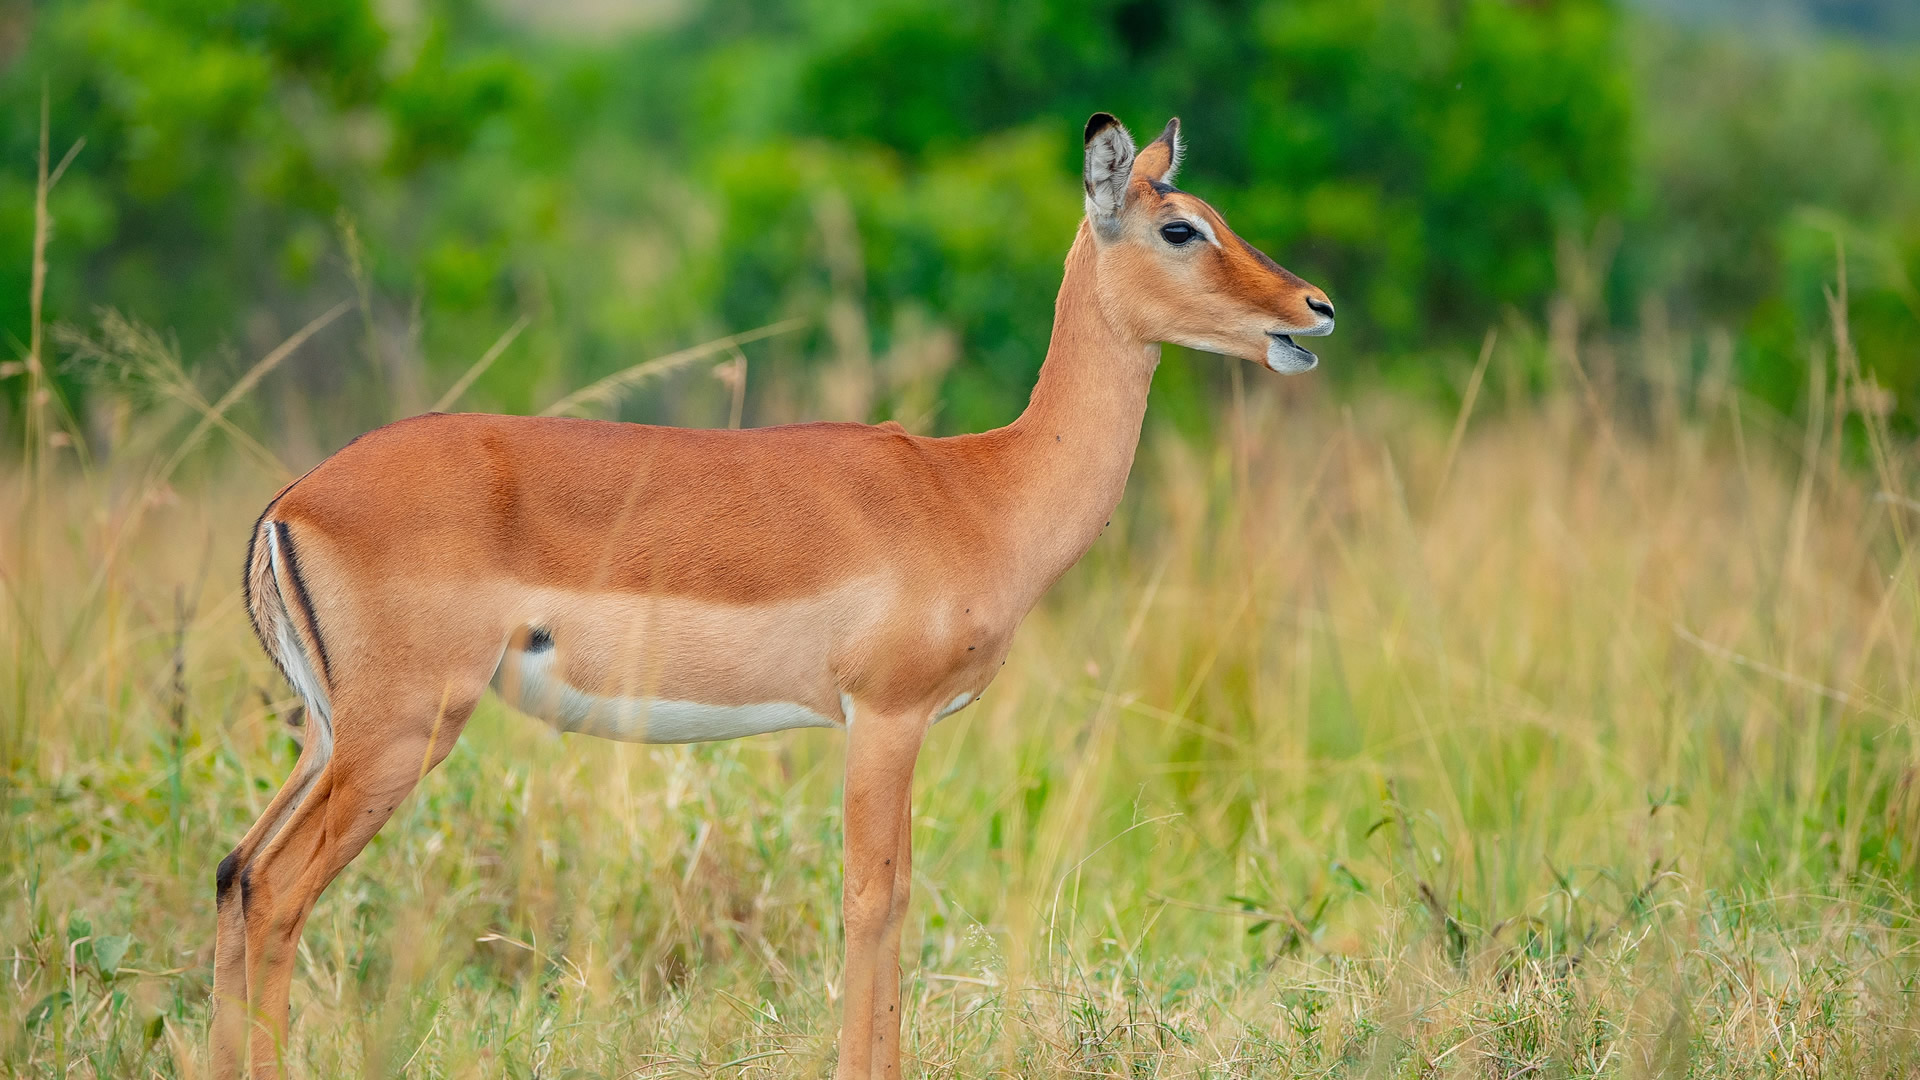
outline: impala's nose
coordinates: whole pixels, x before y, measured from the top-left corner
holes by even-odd
[[[1304,303],[1320,319],[1316,325],[1294,332],[1303,336],[1313,337],[1330,335],[1335,328],[1334,307],[1330,301],[1322,294],[1306,296]]]

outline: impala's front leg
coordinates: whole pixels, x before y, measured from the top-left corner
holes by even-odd
[[[894,907],[909,810],[913,767],[928,724],[928,710],[886,713],[855,706],[849,737],[845,794],[845,872],[843,904],[846,956],[842,978],[843,1016],[836,1073],[837,1080],[867,1080],[876,1073],[898,1076],[898,927]],[[876,1010],[893,1005],[890,1021],[876,1024]],[[894,955],[884,955],[887,940],[894,942]],[[882,994],[883,981],[895,987],[890,994]]]
[[[873,1080],[897,1080],[901,1073],[902,1038],[901,973],[899,960],[905,920],[910,900],[912,847],[911,830],[911,802],[903,799],[897,837],[897,855],[894,863],[891,902],[876,960],[872,1039],[873,1053],[870,1074]]]

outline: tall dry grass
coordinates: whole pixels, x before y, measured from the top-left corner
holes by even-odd
[[[1665,338],[1596,352],[1563,326],[1545,340],[1490,341],[1457,417],[1393,395],[1247,379],[1200,441],[1153,427],[1115,527],[1023,628],[1012,661],[981,703],[938,725],[916,781],[917,896],[907,944],[909,1051],[918,1075],[1271,1076],[1904,1075],[1915,1067],[1916,698],[1915,452],[1880,426],[1841,320],[1796,423],[1745,407],[1714,364],[1697,376]],[[290,1054],[308,1075],[813,1076],[829,1066],[838,973],[839,737],[804,731],[715,746],[656,748],[561,739],[489,702],[458,749],[318,905],[304,941]],[[132,324],[110,324],[67,345],[160,391],[109,457],[11,467],[4,480],[4,810],[0,1064],[10,1076],[192,1076],[200,1073],[212,942],[212,866],[263,806],[296,753],[288,696],[248,633],[237,574],[246,525],[287,471],[264,436],[246,431]],[[1543,391],[1499,374],[1533,366],[1552,375]]]
[[[914,1070],[925,1076],[1890,1076],[1917,1068],[1914,880],[1920,823],[1914,727],[1916,452],[1878,421],[1882,399],[1847,340],[1844,281],[1833,296],[1835,340],[1813,363],[1807,414],[1792,423],[1746,407],[1728,384],[1725,347],[1700,366],[1656,317],[1635,344],[1582,341],[1596,276],[1570,247],[1547,335],[1489,339],[1452,418],[1397,396],[1237,378],[1216,430],[1198,441],[1151,429],[1117,526],[1031,619],[987,699],[936,728],[916,781],[917,901],[907,935],[908,1035]],[[60,339],[64,357],[95,369],[106,419],[88,438],[51,392],[39,313],[54,166],[43,136],[23,422],[0,484],[0,755],[1,1068],[10,1076],[196,1076],[202,1071],[215,861],[262,808],[296,754],[295,711],[247,629],[237,574],[245,526],[293,466],[232,412],[346,305],[323,315],[217,392],[196,382],[164,337],[118,317]],[[454,753],[318,905],[303,945],[290,1056],[308,1075],[822,1076],[831,1053],[838,960],[839,739],[808,731],[713,746],[652,748],[561,739],[489,702]],[[870,403],[879,387],[921,416],[953,346],[934,326],[907,335],[876,380],[858,305],[836,292],[829,328],[843,355],[821,388],[775,388],[770,400]],[[583,409],[717,354],[738,423],[748,371],[736,337],[640,365],[560,401]],[[442,398],[455,398],[511,345],[517,323]]]

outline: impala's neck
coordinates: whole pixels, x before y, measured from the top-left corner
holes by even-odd
[[[1160,356],[1159,344],[1141,342],[1117,330],[1102,311],[1097,294],[1097,260],[1092,233],[1084,221],[1067,258],[1048,352],[1026,410],[1004,432],[1014,485],[1011,527],[1021,576],[1036,586],[1035,599],[1082,556],[1100,534],[1120,500],[1138,444],[1151,378]]]

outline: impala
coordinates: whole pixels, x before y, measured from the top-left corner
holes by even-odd
[[[1324,294],[1241,240],[1206,202],[1171,186],[1181,150],[1177,120],[1142,150],[1112,116],[1098,113],[1085,126],[1085,218],[1068,253],[1048,351],[1026,410],[1010,425],[981,434],[923,439],[894,424],[819,423],[739,431],[473,414],[416,416],[366,434],[278,493],[252,532],[243,582],[255,632],[308,709],[308,735],[292,775],[218,870],[212,1071],[237,1077],[245,1045],[256,1077],[279,1073],[297,943],[317,897],[378,831],[427,770],[448,755],[485,690],[562,730],[646,743],[706,741],[799,727],[841,728],[847,736],[844,797],[844,972],[836,1077],[897,1077],[900,1068],[899,949],[911,885],[910,785],[928,726],[975,700],[1000,669],[1020,620],[1098,536],[1124,491],[1162,342],[1242,357],[1279,372],[1304,372],[1318,361],[1293,338],[1331,333],[1334,310]]]

